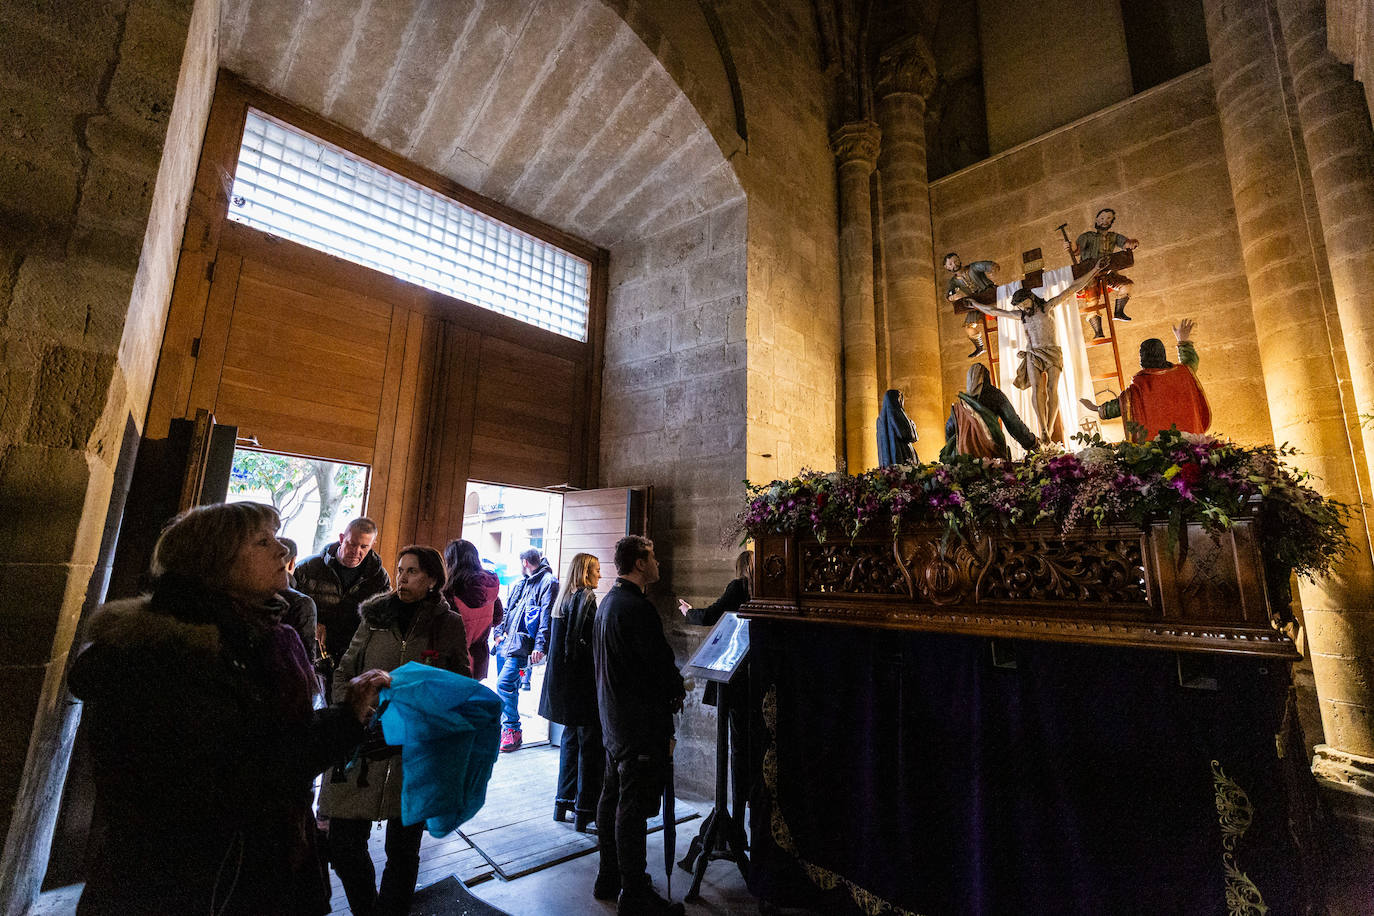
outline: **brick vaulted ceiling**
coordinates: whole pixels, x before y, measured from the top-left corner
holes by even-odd
[[[222,11],[221,62],[250,82],[321,115],[459,183],[606,248],[669,228],[739,193],[733,174],[700,116],[647,47],[614,11],[596,0],[227,0]]]

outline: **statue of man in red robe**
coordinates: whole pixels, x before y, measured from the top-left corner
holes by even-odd
[[[1210,427],[1211,413],[1205,394],[1196,377],[1198,354],[1190,339],[1194,321],[1185,319],[1173,328],[1176,337],[1179,364],[1167,361],[1164,344],[1159,338],[1151,338],[1141,343],[1141,369],[1119,397],[1098,405],[1087,399],[1081,399],[1082,405],[1105,419],[1123,417],[1130,442],[1142,443],[1175,426],[1182,432],[1203,433]]]

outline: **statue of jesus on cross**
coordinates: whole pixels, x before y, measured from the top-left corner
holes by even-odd
[[[1058,422],[1059,414],[1058,381],[1063,368],[1063,353],[1057,342],[1053,308],[1093,282],[1101,271],[1107,269],[1108,261],[1104,258],[1090,271],[1075,279],[1072,284],[1047,301],[1040,298],[1031,289],[1023,288],[1016,291],[1011,301],[1014,308],[1008,309],[985,305],[972,299],[966,300],[971,307],[991,316],[1019,320],[1023,324],[1028,340],[1026,348],[1017,352],[1019,363],[1013,384],[1020,389],[1029,389],[1042,441],[1064,440]]]

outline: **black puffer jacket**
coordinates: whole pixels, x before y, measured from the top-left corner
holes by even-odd
[[[351,753],[364,732],[353,713],[341,706],[312,711],[306,679],[311,677],[299,640],[282,625],[267,622],[275,607],[250,624],[227,596],[195,584],[163,577],[152,595],[107,604],[90,623],[90,642],[68,674],[71,692],[84,701],[83,723],[94,759],[97,807],[106,825],[105,839],[91,868],[77,913],[127,915],[176,913],[285,914],[329,912],[329,889],[315,862],[311,782],[329,760]]]
[[[319,660],[320,650],[316,635],[317,612],[315,603],[309,596],[293,587],[282,589],[278,594],[287,603],[280,620],[297,632],[312,664]]]
[[[339,544],[327,545],[321,554],[309,558],[298,565],[295,572],[296,588],[311,597],[316,602],[317,622],[327,628],[324,649],[336,664],[347,650],[360,621],[359,606],[372,597],[389,592],[391,587],[390,579],[376,551],[370,550],[361,563],[361,572],[347,589],[343,588],[337,569],[337,553]]]

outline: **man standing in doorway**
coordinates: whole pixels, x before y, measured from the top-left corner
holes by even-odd
[[[360,621],[359,606],[369,598],[389,591],[391,582],[380,558],[372,548],[377,535],[377,526],[369,517],[359,517],[349,522],[335,544],[328,545],[322,552],[303,561],[295,570],[296,588],[313,599],[317,610],[317,635],[321,653],[321,674],[328,678],[350,644]]]
[[[512,589],[508,597],[506,616],[496,632],[500,657],[497,691],[502,703],[502,733],[500,749],[503,753],[519,750],[523,739],[518,703],[522,668],[542,661],[545,653],[552,608],[557,597],[559,584],[554,572],[538,550],[530,548],[520,555],[523,577]]]
[[[686,689],[655,607],[645,595],[645,589],[660,578],[651,540],[631,534],[616,543],[614,558],[618,579],[596,612],[593,645],[599,710],[607,756],[604,785],[597,812],[600,864],[593,891],[596,900],[618,899],[619,916],[646,914],[683,914],[682,903],[671,903],[656,894],[647,871],[646,820],[658,810],[669,773],[669,747],[673,732],[673,714],[681,709]]]

